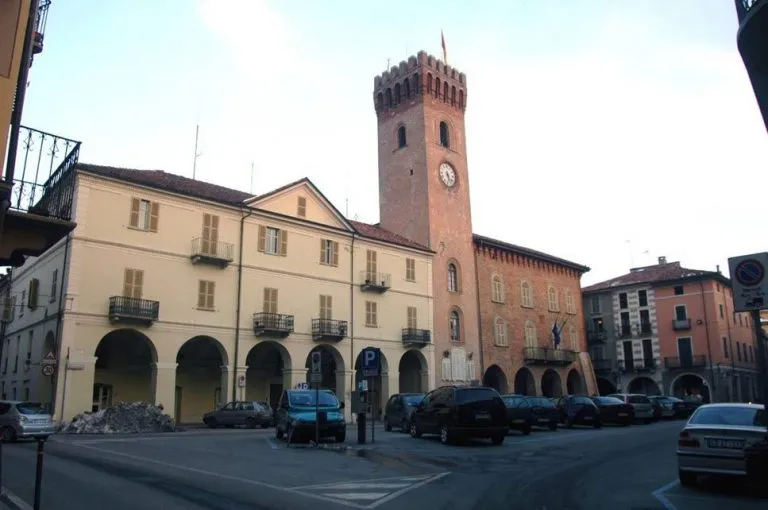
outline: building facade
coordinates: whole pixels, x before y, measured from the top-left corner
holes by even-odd
[[[380,347],[384,373],[373,383],[382,404],[395,391],[424,391],[433,386],[431,267],[433,252],[377,227],[346,220],[307,179],[258,197],[165,173],[79,165],[75,195],[77,227],[73,234],[42,256],[14,271],[4,349],[3,376],[6,397],[52,401],[51,390],[55,388],[58,417],[65,420],[80,412],[100,409],[118,401],[144,400],[159,403],[180,422],[199,422],[203,413],[228,400],[246,398],[276,403],[282,390],[307,381],[310,352],[322,351],[322,386],[334,389],[341,400],[349,402],[362,348]],[[41,373],[47,355],[59,361],[54,378]]]
[[[657,265],[631,269],[630,273],[583,289],[587,336],[601,394],[623,391],[650,394],[668,394],[680,397],[690,394],[699,394],[709,401],[750,401],[756,396],[757,376],[754,335],[748,314],[734,313],[730,281],[718,271],[705,271],[682,268],[679,262],[667,262],[665,257],[660,257]]]
[[[738,48],[751,82],[766,128],[768,130],[768,0],[735,0],[736,9],[739,26],[737,37]]]

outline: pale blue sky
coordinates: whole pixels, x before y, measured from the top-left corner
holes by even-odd
[[[348,198],[350,215],[369,222],[378,222],[376,123],[372,100],[373,76],[422,49],[439,56],[441,27],[445,32],[449,63],[468,76],[467,130],[474,231],[591,265],[583,281],[588,284],[626,272],[630,264],[630,238],[634,265],[647,264],[662,254],[689,267],[727,269],[727,256],[765,250],[765,241],[753,232],[764,216],[763,191],[768,184],[768,139],[735,44],[737,24],[731,0],[650,0],[639,2],[598,0],[402,1],[372,2],[357,0],[54,0],[50,10],[44,53],[34,59],[23,123],[84,142],[80,161],[137,168],[155,168],[191,176],[195,123],[201,130],[197,178],[248,191],[254,161],[256,194],[308,175],[343,212]]]

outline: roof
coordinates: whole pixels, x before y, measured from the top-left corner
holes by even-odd
[[[256,195],[170,173],[160,170],[144,170],[97,165],[85,163],[77,163],[77,170],[100,176],[156,189],[236,207],[249,207],[246,203],[270,196],[303,182],[311,182],[308,178],[304,177],[261,195]],[[360,236],[423,251],[431,251],[430,249],[384,229],[378,226],[346,219]]]
[[[638,285],[658,285],[664,283],[689,279],[706,277],[718,279],[730,286],[730,282],[723,275],[715,271],[709,271],[692,269],[681,267],[679,262],[668,262],[660,264],[630,269],[630,272],[621,276],[591,285],[582,289],[582,293],[594,292],[611,289],[618,287],[622,287]]]
[[[517,245],[512,244],[477,234],[473,234],[473,240],[476,245],[489,247],[498,249],[550,263],[575,270],[582,274],[591,271],[589,267],[570,261],[542,252]]]

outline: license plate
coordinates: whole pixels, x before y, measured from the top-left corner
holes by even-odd
[[[490,419],[490,414],[486,413],[476,413],[475,416],[476,419],[481,420],[485,420]]]
[[[728,449],[744,449],[745,441],[741,439],[707,439],[707,444],[709,448]]]
[[[621,417],[627,417],[628,415],[628,413],[618,413],[618,416]]]
[[[593,419],[593,417],[591,416],[584,416],[584,420],[587,421],[589,421]]]
[[[513,423],[520,424],[525,423],[525,420],[523,419],[515,419],[514,418]]]

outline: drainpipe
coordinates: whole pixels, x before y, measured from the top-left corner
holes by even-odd
[[[52,393],[52,405],[51,414],[55,417],[55,411],[58,383],[62,368],[65,372],[67,369],[66,363],[61,363],[61,351],[62,343],[61,338],[64,307],[64,301],[65,289],[68,280],[66,270],[68,262],[70,246],[72,238],[72,234],[68,234],[65,246],[64,256],[61,268],[61,280],[59,290],[59,299],[58,314],[56,324],[55,341],[54,348],[56,351],[56,357],[58,368],[55,377],[51,377]],[[62,405],[61,410],[62,414],[61,418],[63,421],[63,414],[64,408],[62,399]]]
[[[728,347],[732,370],[731,377],[732,399],[734,394],[739,389],[734,386],[735,377],[736,373],[735,368],[735,354],[733,350],[733,343],[731,335],[731,317],[728,310],[727,305],[728,300],[724,298],[724,313],[727,327],[728,339]]]
[[[355,388],[355,368],[354,345],[354,326],[355,322],[354,317],[354,293],[355,289],[354,278],[354,254],[356,234],[352,233],[352,237],[350,251],[350,320],[349,324],[350,346],[350,363],[352,363],[350,381],[350,398]]]
[[[712,386],[712,390],[710,394],[711,403],[715,401],[714,395],[716,392],[717,387],[712,360],[712,353],[709,326],[708,316],[704,291],[703,281],[700,280],[701,297],[704,315],[704,321],[707,344],[707,348],[709,360],[709,369]]]
[[[479,346],[480,378],[481,384],[484,384],[484,372],[485,368],[484,361],[484,355],[482,331],[482,326],[481,305],[479,288],[480,284],[479,275],[477,250],[473,245],[475,269],[474,267],[475,276],[476,289],[477,318],[478,324]]]
[[[240,221],[239,244],[239,255],[238,266],[237,289],[236,312],[235,337],[235,341],[233,361],[232,392],[231,399],[235,400],[237,385],[237,372],[239,353],[240,325],[241,309],[242,287],[243,261],[244,231],[244,226],[245,220],[253,214],[253,209],[249,208],[247,214],[243,214]]]

